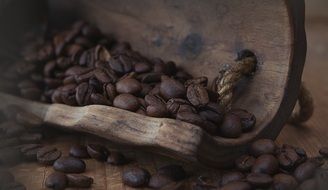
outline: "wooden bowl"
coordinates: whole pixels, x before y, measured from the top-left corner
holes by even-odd
[[[123,139],[125,143],[150,149],[155,152],[190,161],[199,161],[206,164],[217,166],[223,166],[229,161],[241,154],[249,143],[258,138],[276,138],[290,114],[296,102],[306,53],[306,41],[304,27],[304,1],[296,0],[242,0],[217,1],[207,0],[182,0],[178,1],[156,0],[141,0],[137,1],[127,0],[110,0],[106,1],[98,0],[50,0],[46,2],[39,0],[33,0],[22,9],[24,2],[16,5],[18,10],[23,9],[23,13],[17,11],[7,11],[9,16],[13,14],[23,16],[19,22],[5,22],[3,26],[13,28],[13,33],[18,34],[31,26],[39,26],[44,21],[40,15],[47,14],[48,23],[50,27],[64,26],[74,20],[83,19],[99,27],[104,34],[114,34],[119,40],[128,41],[132,44],[133,48],[148,56],[161,57],[166,60],[173,60],[194,76],[206,76],[211,80],[218,75],[218,71],[226,64],[231,64],[236,57],[237,52],[243,49],[249,49],[255,52],[259,60],[258,70],[252,79],[247,82],[247,87],[243,88],[241,95],[235,101],[233,107],[244,108],[255,114],[257,118],[257,124],[254,130],[237,139],[231,139],[211,136],[195,126],[178,121],[167,119],[150,118],[122,110],[117,113],[125,115],[126,121],[133,128],[142,129],[143,125],[147,125],[144,130],[151,126],[155,126],[155,130],[147,135],[153,135],[152,141],[146,143],[140,142],[144,134],[139,134],[141,138]],[[2,34],[0,38],[9,43],[13,39],[11,34]],[[100,108],[112,113],[117,112],[116,108]],[[25,28],[18,25],[23,19],[26,24]],[[117,141],[106,133],[102,135],[112,140]],[[86,106],[92,109],[96,106]],[[189,129],[187,133],[182,132]]]

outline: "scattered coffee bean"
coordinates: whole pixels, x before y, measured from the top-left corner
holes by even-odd
[[[294,173],[294,177],[300,182],[302,182],[312,177],[313,177],[314,174],[316,169],[317,169],[317,165],[312,162],[307,161],[307,162],[304,163],[300,165],[295,169]]]
[[[273,156],[268,154],[266,154],[259,156],[255,161],[254,166],[253,164],[252,171],[254,173],[261,173],[273,175],[274,174],[278,171],[279,167],[279,163],[277,159]]]
[[[121,80],[116,83],[116,91],[121,94],[125,94],[123,93],[130,94],[137,94],[141,91],[142,87],[139,81],[133,78],[126,78]]]
[[[47,165],[52,165],[61,155],[61,151],[57,150],[57,148],[48,146],[41,148],[37,153],[37,159],[39,163]]]
[[[58,172],[53,172],[55,173],[50,174],[46,179],[45,183],[46,187],[57,190],[62,190],[66,188],[68,183],[68,181],[66,175],[62,173]]]
[[[204,106],[208,104],[209,102],[209,97],[207,91],[207,89],[203,86],[199,84],[191,84],[193,85],[189,85],[187,89],[187,93],[186,95],[188,99],[191,103],[193,105],[197,107],[202,106]]]
[[[99,161],[106,161],[109,154],[109,153],[108,149],[104,146],[99,144],[88,144],[87,147],[87,151],[91,158],[93,158]]]
[[[253,156],[247,155],[244,155],[240,156],[240,157],[236,159],[235,164],[236,168],[241,171],[245,172],[250,171],[253,166],[255,162],[255,158]]]
[[[132,187],[141,187],[147,185],[149,181],[150,177],[150,175],[148,171],[142,168],[134,167],[132,168],[124,169],[122,179],[124,184],[129,186]]]
[[[240,172],[231,172],[224,174],[221,179],[220,184],[221,186],[225,186],[226,184],[230,184],[229,183],[243,180],[245,177],[246,176],[242,173]]]
[[[93,182],[93,178],[83,175],[77,174],[76,174],[67,174],[68,184],[69,187],[86,188],[90,188]]]
[[[276,190],[291,190],[295,189],[298,185],[297,181],[296,180],[293,176],[280,173],[282,174],[278,174],[273,177],[273,188]]]
[[[255,157],[257,157],[264,154],[274,154],[275,150],[276,150],[276,146],[274,142],[272,140],[268,139],[259,139],[251,144],[250,151]]]
[[[164,76],[162,77],[162,81],[160,85],[160,93],[164,99],[168,100],[172,98],[184,98],[186,94],[186,90],[183,84],[178,81],[168,77]]]
[[[256,123],[256,119],[254,115],[246,110],[240,109],[235,109],[231,111],[231,114],[233,114],[239,117],[241,121],[242,129],[243,132],[247,132],[251,131],[254,127]]]
[[[53,166],[55,170],[66,173],[81,173],[85,171],[86,167],[86,165],[84,161],[77,158],[71,157],[61,157],[54,162]]]
[[[318,190],[318,186],[316,180],[314,179],[309,179],[305,181],[300,184],[298,190]]]
[[[90,158],[89,153],[88,155],[87,147],[83,145],[74,145],[70,148],[69,155],[77,158]]]
[[[116,96],[113,102],[113,104],[115,107],[131,111],[135,111],[139,109],[140,105],[140,103],[136,97],[130,94],[121,94],[117,96]]]
[[[236,116],[231,114],[227,114],[224,118],[223,122],[221,126],[219,126],[218,130],[220,135],[224,137],[233,138],[238,138],[242,134],[242,130],[240,118]]]

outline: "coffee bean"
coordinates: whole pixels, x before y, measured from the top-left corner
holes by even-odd
[[[83,106],[88,104],[92,93],[93,93],[94,89],[86,82],[84,82],[80,84],[76,87],[76,92],[75,97],[78,104],[78,105]]]
[[[169,100],[167,99],[176,98],[181,98],[185,97],[186,93],[186,90],[183,84],[176,80],[165,76],[163,76],[162,79],[162,81],[160,85],[160,93],[164,99]]]
[[[218,125],[220,125],[223,119],[223,115],[217,113],[211,110],[203,110],[199,112],[199,115],[206,120],[208,120]]]
[[[200,85],[204,87],[206,87],[208,83],[208,78],[204,76],[201,77],[190,79],[185,82],[185,86],[187,87],[191,85]]]
[[[70,148],[69,155],[77,158],[90,158],[90,157],[87,150],[86,146],[82,145],[74,145]]]
[[[279,149],[278,148],[277,154],[276,156],[279,162],[281,168],[285,169],[286,170],[290,170],[297,166],[298,164],[302,162],[302,157],[299,156],[296,151],[295,148],[291,147],[292,146],[283,145],[283,147]]]
[[[136,63],[134,66],[134,71],[137,73],[145,73],[151,71],[152,68],[150,64],[143,62],[139,63]]]
[[[145,102],[150,106],[147,106],[146,111],[148,116],[157,117],[164,117],[168,116],[168,111],[166,107],[165,101],[160,97],[157,95],[146,95],[145,98]]]
[[[227,114],[224,118],[222,125],[219,126],[218,130],[220,135],[224,137],[231,138],[238,138],[242,133],[241,121],[240,120],[237,116],[231,114]]]
[[[20,151],[22,154],[25,160],[30,161],[36,161],[37,159],[37,153],[42,147],[42,145],[40,144],[28,144],[21,146]]]
[[[279,173],[281,174],[276,174],[273,178],[273,188],[276,190],[291,190],[295,189],[298,185],[297,181],[296,180],[293,176],[285,174]]]
[[[266,174],[256,173],[249,173],[246,178],[247,182],[251,184],[253,186],[259,188],[264,188],[268,187],[272,184],[273,180],[273,179],[270,175]]]
[[[193,113],[197,114],[197,112],[196,108],[191,105],[183,104],[181,105],[180,106],[178,112],[178,113],[182,112],[186,112]]]
[[[186,94],[188,99],[191,103],[193,105],[197,107],[202,106],[204,106],[209,103],[209,97],[206,88],[199,84],[197,85],[189,85],[187,89],[187,94]]]
[[[140,108],[140,104],[137,98],[134,96],[130,94],[121,94],[117,96],[116,96],[113,102],[113,105],[116,107],[127,110],[131,111],[135,111]]]
[[[103,62],[108,62],[110,60],[111,56],[109,52],[105,47],[101,45],[97,45],[95,48],[94,55],[95,53],[95,60]]]
[[[279,165],[279,163],[277,159],[273,156],[268,154],[263,154],[265,155],[262,155],[256,159],[254,164],[252,168],[252,172],[255,173],[261,173],[273,175],[274,174],[278,171]]]
[[[90,157],[95,159],[99,161],[106,161],[109,154],[109,153],[108,149],[104,146],[99,144],[88,144],[87,147],[88,155],[89,153]]]
[[[118,152],[112,151],[108,157],[107,159],[107,163],[111,164],[112,165],[121,165],[126,163],[127,161],[125,157],[122,153]]]
[[[317,165],[312,162],[308,161],[298,166],[294,171],[294,177],[300,182],[302,182],[312,177],[313,177],[314,174],[316,169],[317,169]]]
[[[137,78],[140,82],[145,83],[156,83],[161,81],[161,78],[163,74],[161,73],[157,73],[152,72],[148,73],[144,73],[137,76]]]
[[[149,181],[149,182],[148,186],[154,189],[160,189],[169,184],[174,182],[171,178],[167,177],[167,176],[156,173],[157,174],[152,175]]]
[[[252,114],[247,111],[248,110],[239,109],[235,109],[230,112],[230,113],[235,115],[239,117],[241,121],[242,126],[242,130],[243,132],[247,132],[251,131],[254,127],[256,123],[256,117]]]
[[[240,181],[236,182],[232,182],[227,184],[220,189],[221,190],[250,190],[252,189],[251,185],[245,182],[241,182]]]
[[[68,181],[66,175],[62,173],[58,172],[53,172],[55,173],[50,174],[46,179],[45,183],[46,187],[57,190],[62,190],[66,188],[68,183]]]
[[[71,157],[61,157],[54,162],[53,166],[55,170],[66,173],[81,173],[85,171],[86,167],[86,165],[84,161],[77,158]]]
[[[255,162],[255,158],[253,156],[247,155],[244,155],[240,156],[240,157],[236,159],[235,164],[236,168],[241,171],[244,172],[250,171],[250,170],[253,166]]]
[[[116,88],[117,92],[123,94],[123,93],[132,94],[137,94],[141,91],[142,87],[140,82],[133,78],[126,78],[121,80],[116,83]]]
[[[130,57],[129,57],[125,55],[121,54],[116,58],[111,58],[109,61],[109,66],[116,72],[121,74],[125,74],[129,72],[133,69],[132,65],[132,61]]]
[[[300,184],[298,189],[296,190],[318,190],[318,185],[315,179],[309,179],[305,181]]]
[[[52,165],[61,155],[61,151],[57,150],[57,148],[48,146],[41,148],[37,153],[37,159],[39,163],[47,165]]]
[[[328,156],[328,147],[324,147],[320,149],[319,152],[321,155],[327,158]]]
[[[187,100],[178,98],[171,98],[173,99],[169,99],[166,104],[167,109],[171,114],[176,115],[179,110],[181,105],[188,105],[190,104]]]
[[[114,85],[110,83],[106,83],[108,84],[104,84],[103,87],[104,96],[110,100],[111,101],[113,101],[117,94],[116,89]]]
[[[245,178],[244,174],[240,172],[231,172],[224,174],[221,179],[220,184],[221,186],[225,186],[227,184],[233,182],[240,181]]]
[[[123,172],[122,179],[123,183],[131,187],[141,187],[147,185],[149,181],[150,177],[150,175],[148,171],[142,168],[134,167],[126,169]]]
[[[180,112],[180,110],[177,114],[176,119],[179,120],[183,121],[196,125],[200,126],[204,125],[205,121],[197,114],[190,112]]]
[[[157,172],[158,174],[166,176],[170,178],[174,181],[179,181],[184,179],[185,177],[186,179],[186,173],[182,166],[174,164],[170,164],[172,165],[168,165],[160,167]]]
[[[96,93],[92,93],[90,97],[90,99],[93,104],[100,105],[108,105],[108,106],[112,105],[112,102],[104,97],[102,94]]]
[[[250,151],[255,157],[257,157],[264,154],[274,154],[275,150],[276,150],[276,146],[274,142],[272,140],[268,139],[259,139],[251,144]]]
[[[77,174],[76,174],[67,174],[68,184],[69,187],[86,188],[90,188],[93,182],[93,178],[83,175]]]
[[[93,72],[96,79],[102,83],[109,83],[114,82],[115,79],[111,77],[107,73],[105,70],[97,69],[96,68]]]

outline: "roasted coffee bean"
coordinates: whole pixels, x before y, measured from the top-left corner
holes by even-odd
[[[106,71],[99,69],[95,69],[93,72],[94,75],[96,79],[102,83],[109,83],[114,82],[114,79],[108,75]]]
[[[308,179],[312,178],[315,173],[315,169],[316,170],[318,166],[312,162],[308,161],[298,166],[294,171],[294,177],[300,182],[302,182]]]
[[[214,123],[210,121],[208,121],[206,120],[202,126],[200,126],[202,129],[211,135],[216,135],[214,136],[218,135],[218,126]]]
[[[197,114],[190,112],[180,112],[180,110],[177,114],[176,119],[179,120],[187,122],[195,125],[202,126],[205,124],[205,121]]]
[[[108,105],[108,106],[112,105],[112,102],[104,97],[102,94],[94,93],[92,93],[90,97],[90,99],[93,104],[102,105]]]
[[[253,166],[255,162],[255,158],[253,156],[247,155],[243,155],[241,156],[235,160],[235,165],[237,169],[243,172],[247,172],[250,171]]]
[[[106,83],[108,84],[104,84],[103,87],[104,96],[107,98],[111,101],[115,100],[114,99],[117,95],[116,89],[114,85],[110,83]]]
[[[42,134],[38,133],[26,133],[22,135],[19,138],[19,140],[23,143],[39,143],[42,139],[43,138]]]
[[[187,89],[186,95],[191,104],[197,107],[202,106],[204,106],[209,103],[209,97],[206,88],[199,84],[191,84],[193,85],[189,85]]]
[[[197,114],[197,112],[196,108],[191,105],[183,104],[184,105],[180,105],[178,112],[178,113],[181,112],[188,112]]]
[[[77,158],[90,158],[90,155],[88,154],[87,147],[83,145],[74,145],[70,148],[69,155]]]
[[[130,94],[137,94],[141,91],[142,87],[140,82],[133,78],[126,78],[121,80],[116,83],[116,91],[121,94],[125,93]]]
[[[221,179],[220,184],[221,186],[225,186],[227,184],[232,182],[239,181],[243,180],[245,177],[245,175],[243,173],[239,172],[231,172],[224,174]]]
[[[163,76],[161,79],[162,81],[160,85],[160,93],[164,99],[168,100],[172,98],[181,98],[185,97],[186,93],[186,89],[183,84],[176,80],[168,77],[167,76]]]
[[[295,148],[292,147],[287,145],[283,145],[283,147],[279,149],[278,150],[276,156],[279,162],[281,168],[285,169],[286,170],[290,170],[292,169],[300,163],[301,163],[302,159],[303,158],[299,156],[296,151]]]
[[[144,73],[137,76],[137,79],[143,83],[156,83],[161,81],[161,78],[163,74],[161,73],[157,73],[151,72],[149,73]]]
[[[127,160],[123,154],[119,152],[112,151],[108,157],[107,159],[107,163],[111,164],[112,165],[121,165],[126,163],[127,161]]]
[[[145,62],[140,62],[142,63],[136,63],[134,66],[134,71],[137,73],[145,73],[151,71],[152,68],[150,64]]]
[[[95,53],[94,51],[95,57],[95,59],[98,61],[104,62],[108,62],[110,60],[111,56],[109,52],[105,47],[101,45],[97,45],[95,48]]]
[[[225,115],[224,119],[221,125],[219,126],[218,131],[219,134],[224,137],[231,138],[237,138],[241,136],[242,132],[241,122],[239,118],[239,117],[236,116],[231,114],[226,114],[228,115]]]
[[[41,148],[37,153],[37,159],[39,163],[47,165],[52,165],[61,155],[61,151],[57,150],[57,148],[48,146]]]
[[[321,156],[315,156],[317,157],[312,157],[308,159],[308,161],[314,164],[318,167],[320,167],[324,165],[325,163],[325,158]]]
[[[113,104],[115,107],[131,111],[135,111],[139,109],[140,105],[140,101],[139,103],[138,98],[130,94],[121,94],[117,96],[116,96],[113,102]]]
[[[78,83],[86,82],[88,81],[95,76],[94,70],[90,71],[89,72],[78,75],[75,75],[74,78],[75,82]]]
[[[120,54],[119,56],[115,58],[111,58],[109,61],[109,66],[116,72],[121,74],[125,74],[129,72],[133,69],[132,62],[131,58],[123,54]]]
[[[73,66],[69,68],[65,71],[65,76],[75,76],[82,75],[89,72],[93,70],[92,68],[83,67],[75,65],[76,66]]]
[[[68,181],[66,175],[62,173],[58,172],[53,172],[55,173],[50,174],[46,179],[45,183],[46,187],[57,190],[62,190],[66,188],[68,184]]]
[[[241,121],[242,126],[242,130],[243,132],[247,132],[251,131],[254,127],[256,123],[256,117],[254,115],[247,111],[242,109],[235,109],[230,112],[230,113],[235,115],[239,117]]]
[[[251,185],[245,182],[238,181],[236,182],[232,182],[227,184],[221,188],[219,189],[222,190],[250,190],[252,189]]]
[[[91,94],[92,94],[94,90],[93,89],[87,82],[84,82],[80,84],[76,87],[76,92],[75,97],[78,104],[78,105],[83,106],[88,104],[90,100]]]
[[[208,78],[204,76],[201,77],[190,79],[185,82],[185,86],[188,87],[190,85],[200,85],[204,87],[206,87],[208,83]]]
[[[169,184],[174,182],[171,178],[164,175],[162,175],[157,173],[153,175],[152,175],[149,181],[148,187],[149,186],[151,188],[156,189],[160,189]]]
[[[201,110],[203,111],[199,111],[199,115],[204,119],[212,122],[218,125],[220,125],[223,119],[223,115],[217,113],[211,110]]]
[[[171,114],[176,115],[179,110],[181,105],[190,105],[190,103],[186,100],[185,99],[173,98],[174,99],[169,99],[166,104],[167,109]]]
[[[147,106],[146,111],[146,112],[148,116],[157,117],[164,117],[168,116],[168,111],[166,107],[165,101],[160,97],[156,95],[146,95],[145,98],[145,102],[150,106]]]
[[[93,182],[93,178],[83,175],[77,174],[76,174],[67,174],[68,185],[69,187],[86,188],[90,188]]]
[[[152,86],[149,84],[141,83],[141,90],[139,94],[139,97],[144,97],[148,94],[150,94],[148,93],[152,90]]]
[[[276,146],[274,142],[272,140],[268,139],[259,139],[251,144],[250,150],[251,154],[257,157],[264,154],[274,154],[275,150],[276,150]]]
[[[126,169],[123,172],[122,179],[123,183],[131,187],[141,187],[147,185],[149,181],[150,177],[150,173],[146,170],[142,168],[134,167]]]
[[[270,175],[266,174],[256,173],[251,173],[247,175],[246,180],[249,183],[253,186],[259,188],[264,188],[268,187],[272,184],[273,180],[273,179]]]
[[[275,190],[291,190],[295,189],[298,185],[298,184],[296,180],[293,176],[285,174],[280,173],[280,174],[275,175],[273,178],[273,185],[272,185]]]
[[[2,186],[2,189],[7,190],[26,190],[26,187],[22,184],[16,181],[15,182],[7,183]]]
[[[319,152],[321,155],[327,158],[328,158],[328,147],[324,147],[320,149]]]
[[[30,161],[36,161],[37,159],[37,153],[42,147],[42,145],[40,144],[28,144],[21,146],[20,151],[22,154],[25,160]]]
[[[273,175],[273,174],[277,173],[277,172],[279,168],[279,163],[277,159],[273,156],[268,154],[263,154],[265,155],[262,155],[256,159],[254,164],[252,168],[252,172],[255,173],[261,173]]]
[[[85,171],[86,167],[86,165],[84,161],[80,159],[73,157],[61,157],[54,162],[53,167],[55,170],[66,173],[81,173]]]
[[[109,154],[109,153],[108,149],[104,146],[99,144],[88,144],[87,147],[88,155],[89,153],[90,157],[95,159],[99,161],[106,161]]]
[[[182,166],[181,165],[171,164],[172,165],[168,165],[160,167],[157,172],[158,174],[166,176],[170,178],[175,181],[179,181],[185,178],[186,178],[186,173]]]

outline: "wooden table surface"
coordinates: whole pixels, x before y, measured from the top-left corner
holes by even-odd
[[[328,144],[328,74],[328,22],[325,20],[308,20],[307,26],[308,46],[308,54],[303,79],[309,89],[313,94],[315,102],[315,112],[313,118],[302,127],[295,127],[286,125],[277,140],[278,144],[287,143],[293,145],[303,147],[311,155],[316,155],[319,148]],[[94,183],[91,189],[100,190],[119,190],[124,189],[128,190],[134,188],[125,187],[122,183],[121,178],[122,170],[130,165],[138,165],[147,169],[153,174],[158,167],[167,163],[177,162],[170,159],[144,152],[129,150],[123,147],[118,149],[125,153],[133,161],[128,165],[118,167],[105,164],[92,160],[86,160],[87,166],[87,170],[85,174],[94,178]],[[33,190],[46,189],[44,185],[45,178],[52,171],[52,167],[43,167],[33,162],[28,164],[21,164],[12,169],[15,175],[17,180],[25,184],[29,190]],[[93,137],[86,137],[83,135],[76,137],[76,135],[63,135],[45,143],[52,144],[61,149],[66,156],[70,146],[74,143],[84,143],[97,141],[100,140]],[[220,172],[214,171],[207,168],[197,167],[193,167],[189,165],[184,165],[189,174],[196,174],[211,173],[211,175],[219,175]],[[107,143],[110,148],[112,145]]]

